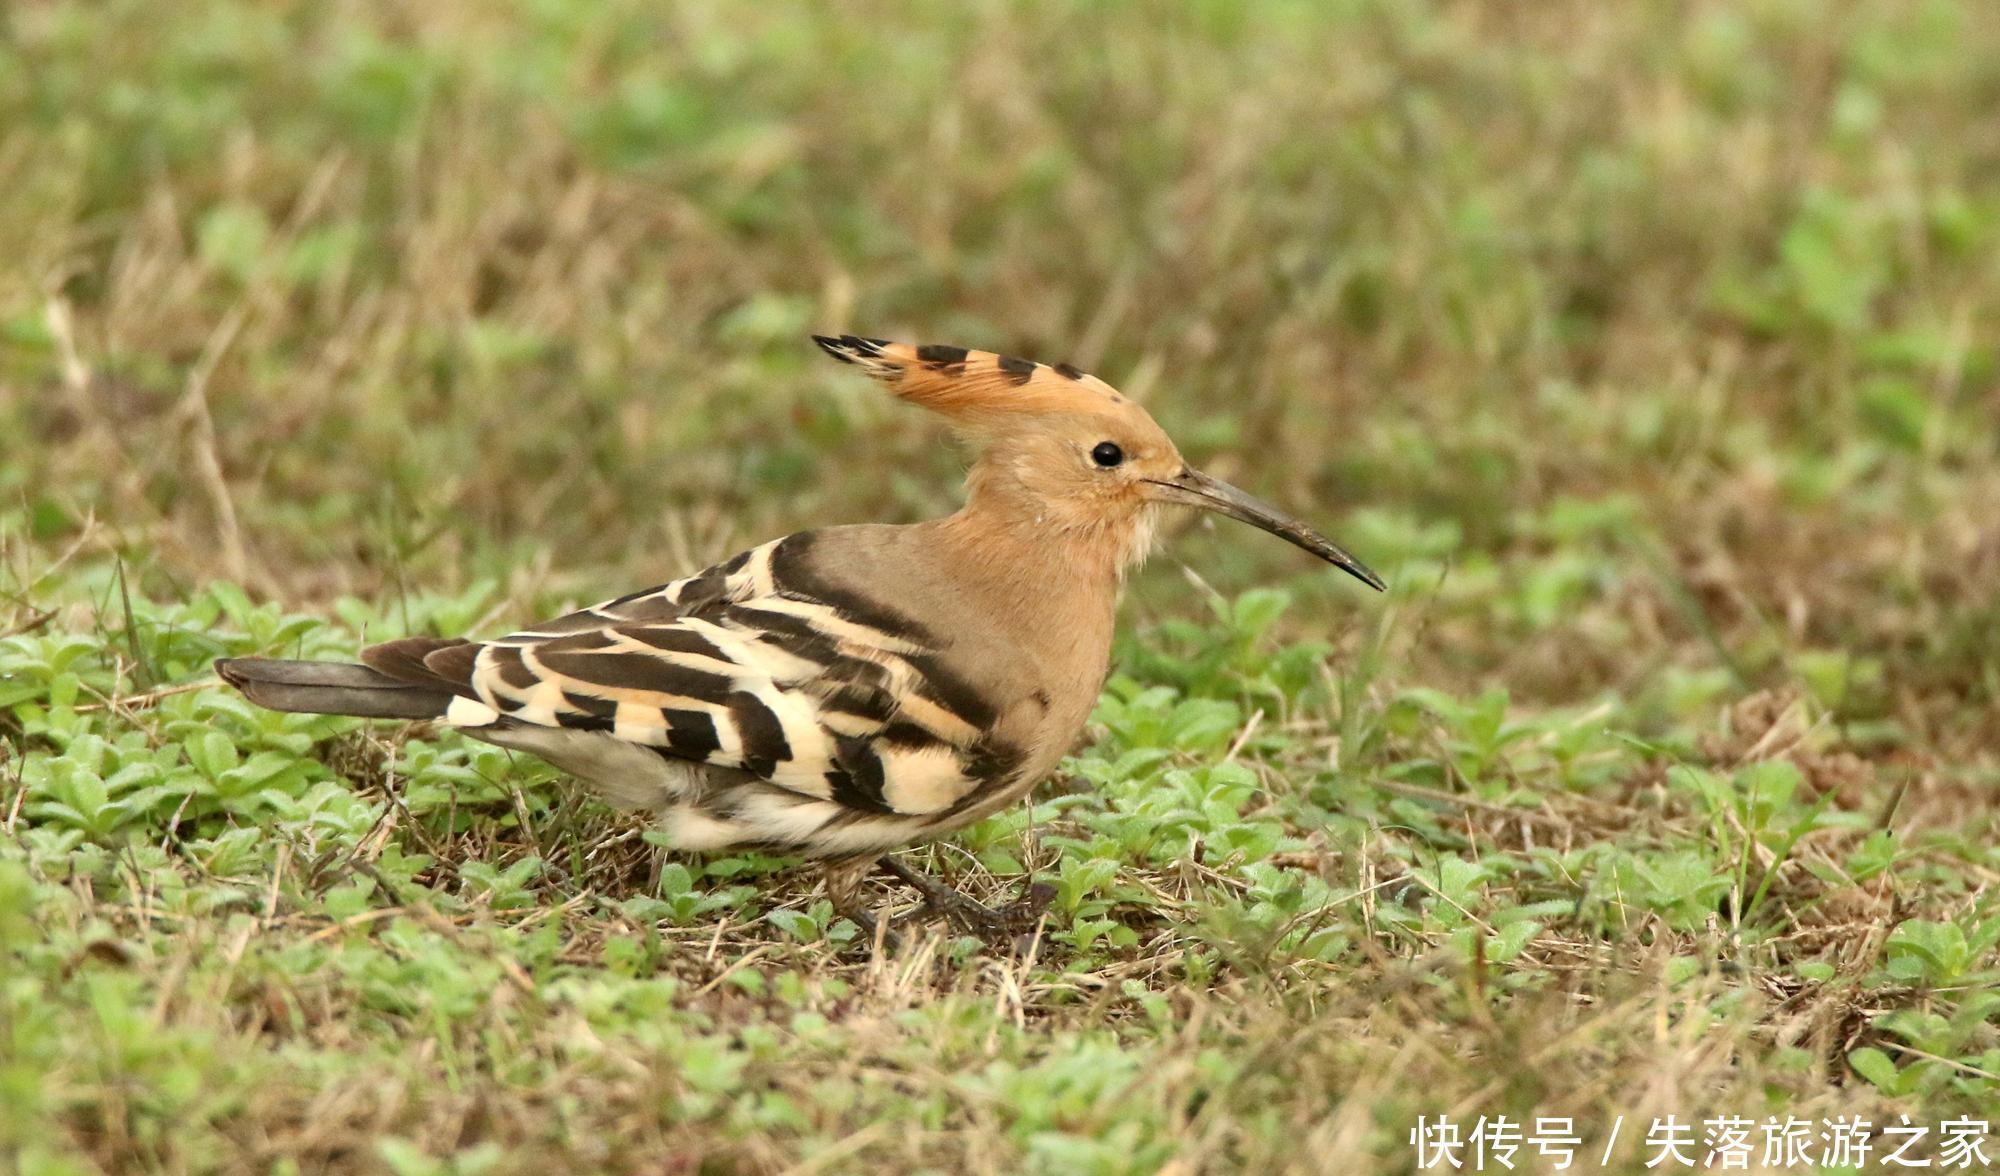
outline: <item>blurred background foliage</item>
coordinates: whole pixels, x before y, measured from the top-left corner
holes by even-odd
[[[0,939],[0,1110],[0,1163],[58,1119],[76,1152],[20,1152],[25,1171],[199,1170],[229,1157],[412,1173],[694,1164],[772,1171],[824,1148],[884,1165],[1107,1172],[1298,1165],[1300,1150],[1398,1166],[1413,1115],[1471,1106],[1586,1115],[1988,1107],[2000,1067],[1994,799],[2000,759],[2000,6],[1975,0],[921,2],[17,0],[0,11]],[[972,943],[917,980],[835,955],[828,912],[759,857],[664,863],[636,824],[581,803],[548,772],[459,740],[258,712],[199,681],[220,651],[337,655],[392,631],[480,632],[668,578],[789,529],[950,511],[965,456],[929,421],[815,352],[807,332],[850,331],[1074,362],[1145,400],[1195,461],[1313,519],[1393,581],[1384,599],[1241,527],[1186,524],[1138,580],[1091,749],[1030,810],[998,815],[936,855],[976,889],[1029,867],[1059,883],[1051,964],[975,964]]]
[[[154,588],[228,573],[289,602],[495,577],[551,600],[621,590],[805,523],[913,518],[951,508],[959,461],[934,428],[813,353],[805,332],[848,329],[1075,361],[1145,398],[1193,456],[1298,509],[1394,570],[1426,624],[1411,656],[1545,698],[1574,698],[1695,660],[1765,684],[1820,647],[1886,660],[1879,709],[1907,686],[1993,702],[2000,508],[2000,62],[1991,7],[1957,2],[1680,4],[1097,3],[772,5],[602,3],[207,3],[13,5],[0,44],[0,304],[5,516],[56,551],[96,519]],[[1354,608],[1348,586],[1249,534],[1202,535],[1172,549],[1222,589],[1284,579],[1333,627]],[[1184,599],[1170,566],[1140,587],[1148,607]]]

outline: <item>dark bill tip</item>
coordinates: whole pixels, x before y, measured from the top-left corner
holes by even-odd
[[[1368,567],[1311,527],[1271,505],[1227,483],[1192,469],[1184,469],[1171,480],[1154,480],[1150,483],[1164,490],[1162,499],[1213,511],[1246,523],[1275,535],[1341,569],[1378,591],[1386,591],[1387,584]]]

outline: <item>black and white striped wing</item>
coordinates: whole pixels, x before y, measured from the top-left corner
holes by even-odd
[[[673,620],[697,609],[750,595],[759,590],[749,570],[753,558],[775,543],[737,555],[728,561],[682,579],[632,593],[557,617],[524,631],[498,639],[497,643],[524,644],[628,624],[656,624]]]
[[[459,665],[469,690],[452,704],[445,721],[468,728],[510,722],[606,733],[677,759],[748,772],[790,792],[865,812],[912,815],[950,811],[996,773],[1002,760],[987,738],[996,713],[940,664],[934,639],[920,625],[820,581],[810,570],[811,533],[766,544],[690,579],[586,609],[508,638],[439,651]]]

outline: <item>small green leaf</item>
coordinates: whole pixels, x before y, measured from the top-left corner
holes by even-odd
[[[1889,1094],[1898,1093],[1899,1072],[1894,1063],[1884,1051],[1873,1047],[1862,1047],[1848,1052],[1847,1059],[1854,1070],[1876,1087]]]

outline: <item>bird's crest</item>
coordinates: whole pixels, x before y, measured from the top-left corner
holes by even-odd
[[[1116,411],[1130,402],[1106,383],[1065,363],[1048,365],[1016,357],[946,345],[912,345],[851,335],[813,337],[817,344],[836,359],[859,366],[901,398],[966,424],[999,423],[1018,414],[1097,413]]]

